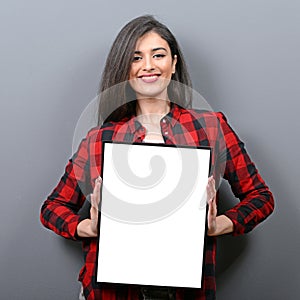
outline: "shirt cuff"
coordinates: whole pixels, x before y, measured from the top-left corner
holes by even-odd
[[[244,232],[245,230],[243,225],[242,225],[237,221],[238,217],[238,213],[234,211],[230,210],[224,213],[223,214],[229,218],[233,223],[233,233],[232,231],[231,235],[236,236],[244,234]]]
[[[84,219],[86,218],[84,217],[79,215],[75,215],[70,222],[69,221],[68,228],[69,234],[71,239],[76,240],[80,240],[82,239],[79,235],[78,237],[77,228],[78,224]]]

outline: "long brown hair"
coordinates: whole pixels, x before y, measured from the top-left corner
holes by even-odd
[[[152,31],[160,35],[168,44],[170,48],[172,57],[177,56],[176,71],[172,76],[171,81],[168,87],[168,93],[170,100],[184,107],[190,107],[191,103],[191,99],[182,86],[186,86],[191,88],[192,85],[183,56],[177,41],[174,36],[166,26],[158,21],[152,15],[145,15],[136,18],[125,25],[118,34],[109,52],[101,79],[99,93],[98,126],[104,122],[113,121],[118,121],[125,117],[129,117],[135,113],[136,102],[134,92],[128,83],[129,74],[133,58],[136,44],[138,39],[148,32]]]

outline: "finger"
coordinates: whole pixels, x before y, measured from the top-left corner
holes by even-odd
[[[209,179],[209,184],[212,191],[215,192],[215,180],[212,175]]]
[[[100,176],[96,179],[95,183],[94,192],[95,198],[96,204],[95,202],[97,209],[100,203],[100,193],[102,182],[102,178]]]
[[[214,196],[211,201],[211,215],[215,217],[216,217],[217,213],[217,209],[216,200]]]
[[[91,229],[95,234],[97,234],[98,220],[98,209],[96,205],[95,195],[93,194],[91,194],[91,201],[92,205],[90,211]]]
[[[215,198],[213,198],[209,200],[208,205],[208,212],[207,216],[208,228],[207,234],[210,235],[214,233],[216,229],[216,222],[217,210]]]
[[[208,185],[207,189],[207,193],[208,213],[209,216],[216,217],[217,213],[216,197],[214,196],[216,195],[215,191],[214,186]]]
[[[216,218],[213,212],[212,203],[210,203],[209,207],[208,216],[207,214],[208,230],[208,234],[213,233],[215,230],[216,222]]]
[[[212,198],[208,201],[208,215],[211,216],[216,216],[216,210],[217,212],[216,205],[215,200],[216,199]]]
[[[91,202],[90,217],[92,219],[97,219],[98,217],[98,210],[95,198],[95,195],[93,194],[91,194]]]
[[[215,196],[216,195],[215,182],[214,178],[211,176],[210,178],[209,176],[207,187],[207,197],[208,201],[213,199]]]
[[[100,192],[102,181],[101,177],[99,177],[95,180],[95,184],[94,187],[93,192],[90,196],[91,207],[96,208],[94,209],[98,210],[100,201]]]

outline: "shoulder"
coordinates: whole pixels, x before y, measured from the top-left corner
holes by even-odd
[[[86,138],[89,140],[96,141],[111,140],[114,134],[129,120],[125,119],[117,122],[112,121],[104,123],[103,125],[94,127],[89,130]]]
[[[216,123],[220,123],[227,122],[227,120],[225,116],[222,112],[217,112],[205,110],[197,109],[190,109],[180,108],[180,120],[182,121],[187,120],[203,122],[208,126],[211,125],[216,125]]]

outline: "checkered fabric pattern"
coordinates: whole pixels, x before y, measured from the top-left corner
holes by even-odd
[[[79,238],[76,233],[77,224],[83,219],[78,213],[88,194],[92,192],[95,180],[102,172],[102,143],[106,140],[142,143],[145,136],[145,129],[134,116],[118,122],[110,122],[105,124],[100,128],[93,128],[82,141],[75,155],[69,160],[64,173],[58,184],[42,205],[40,218],[43,225],[66,238],[82,241],[85,263],[79,274],[79,279],[82,283],[84,288],[84,295],[87,300],[98,299],[112,300],[127,299],[139,299],[140,287],[132,285],[100,284],[96,282],[97,239],[91,238]],[[246,151],[243,143],[229,125],[225,117],[222,113],[188,110],[173,104],[171,110],[161,121],[161,131],[166,144],[197,146],[212,146],[212,173],[218,181],[218,177],[222,177],[228,181],[235,196],[240,199],[239,203],[224,214],[232,220],[234,226],[233,236],[249,232],[258,224],[271,214],[274,208],[274,200],[272,194],[257,170]],[[216,237],[206,237],[202,289],[191,289],[177,288],[176,299],[212,300],[216,298],[215,268],[216,258]]]

